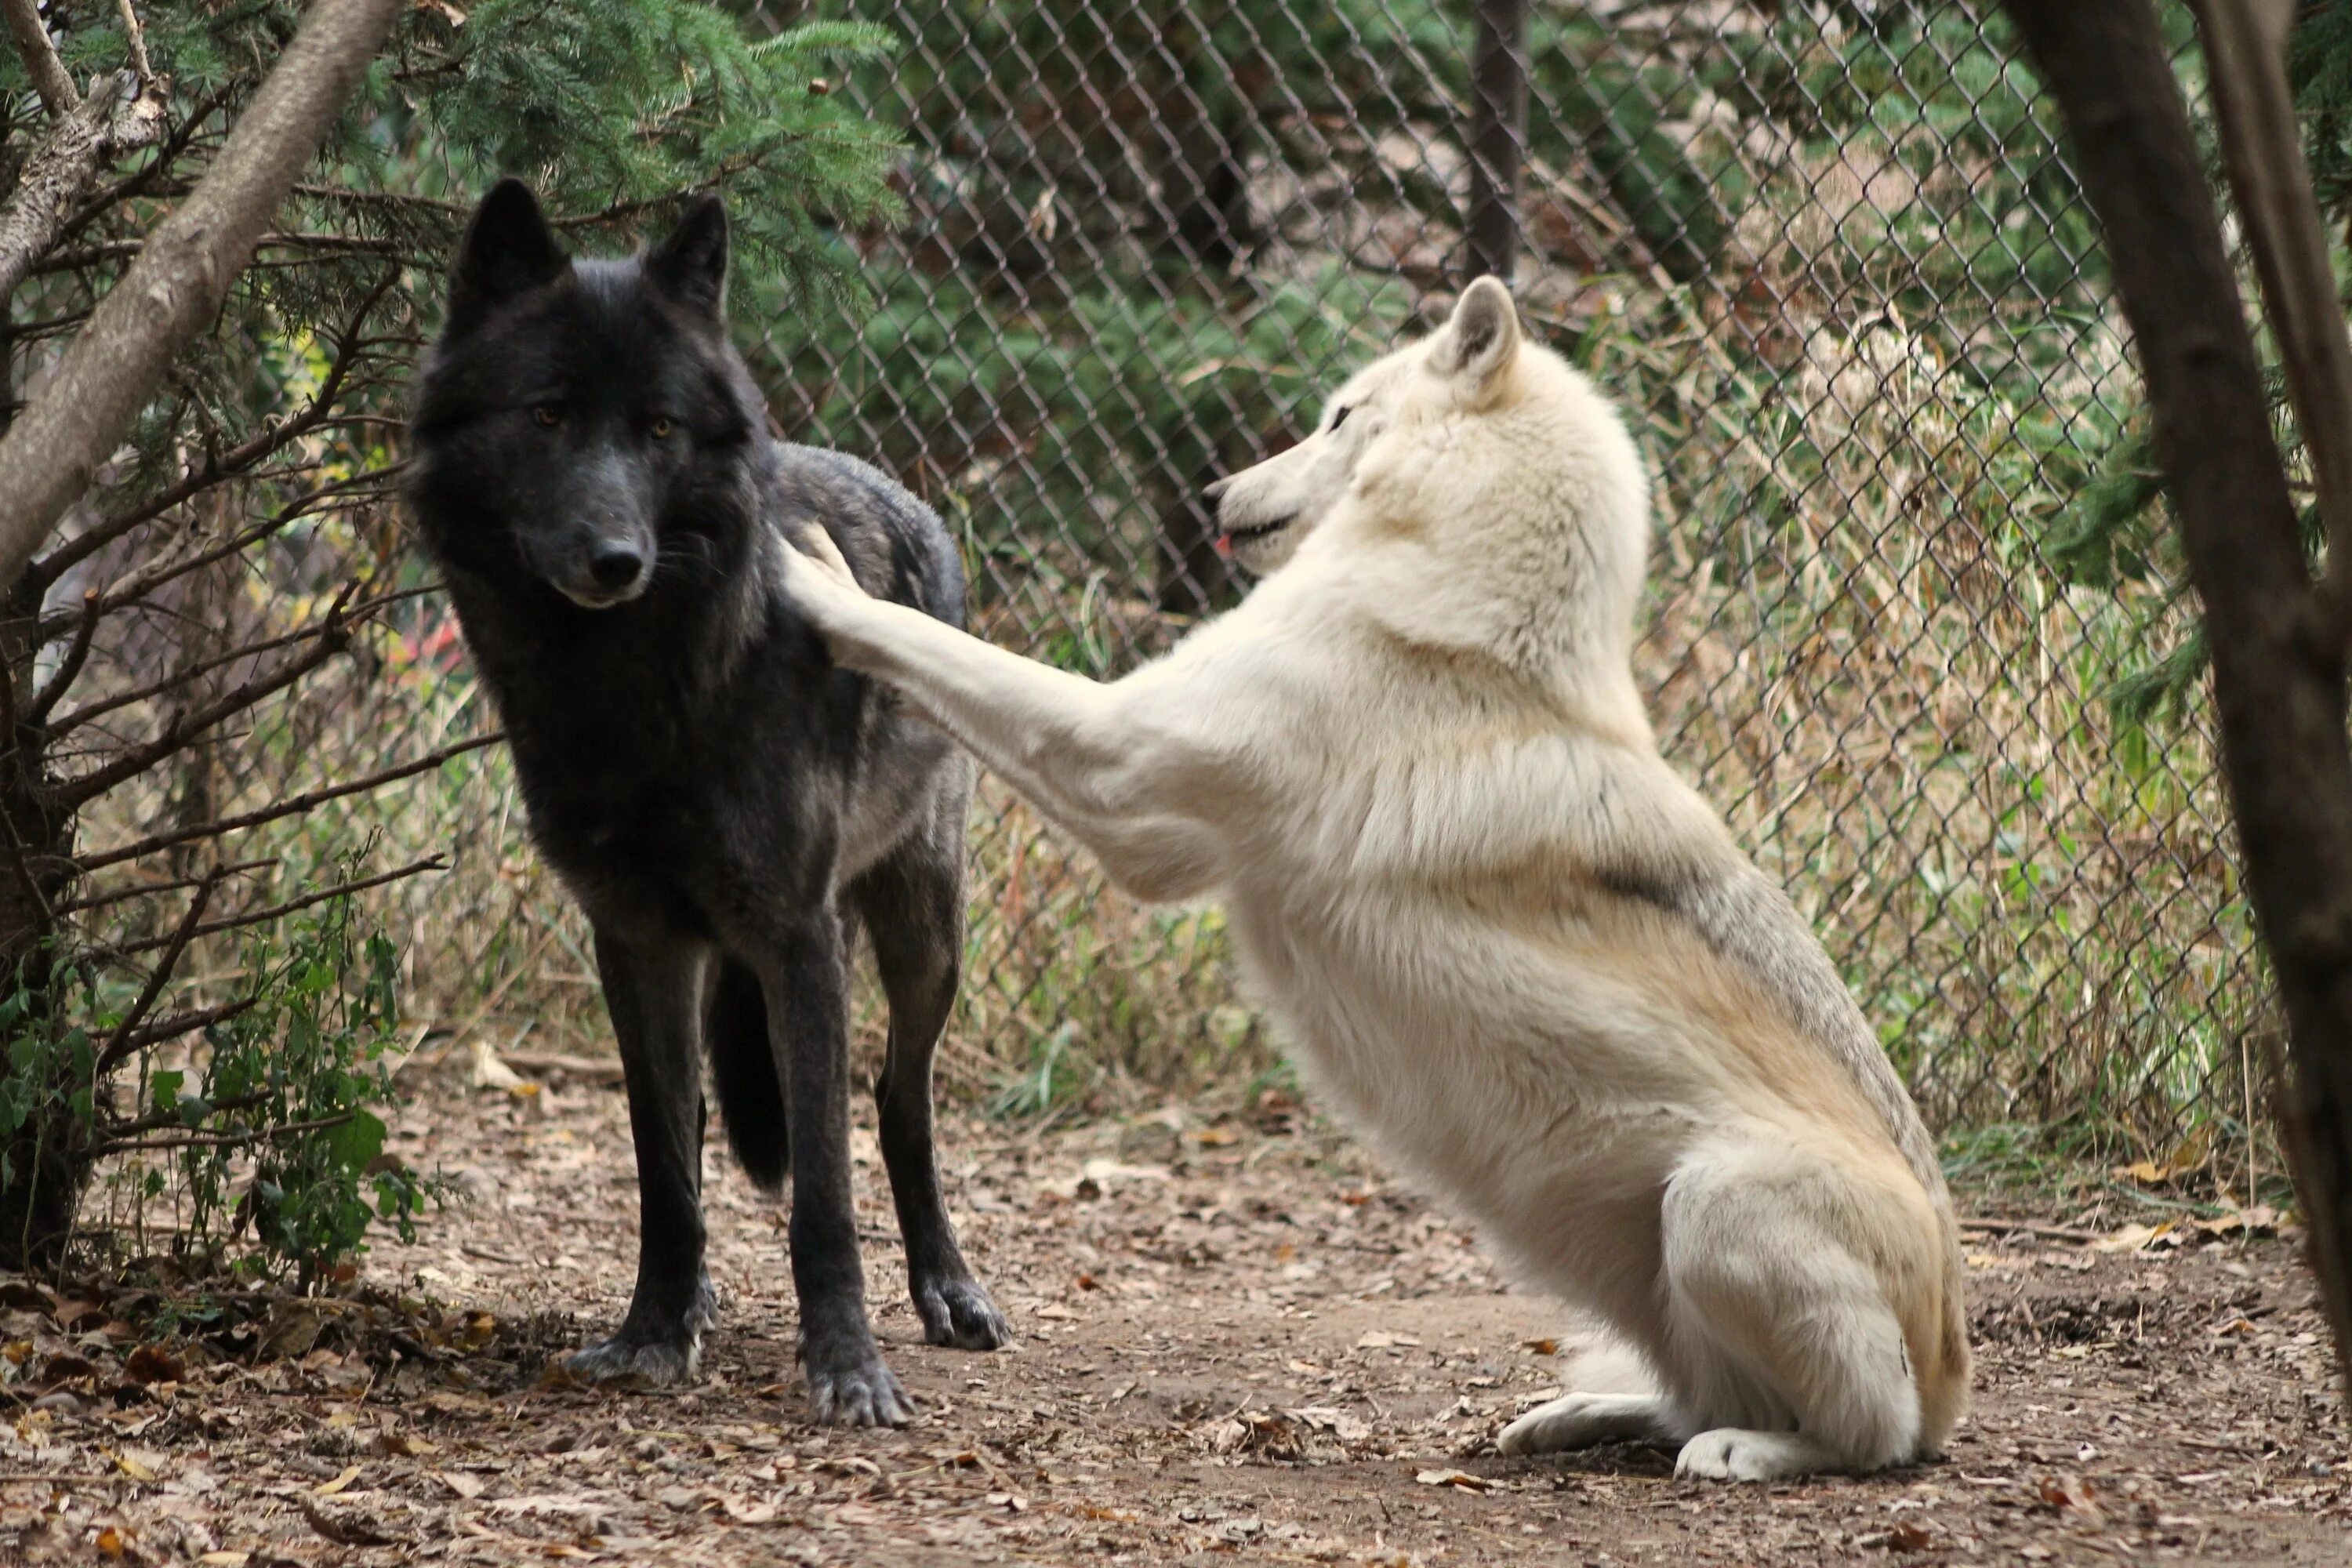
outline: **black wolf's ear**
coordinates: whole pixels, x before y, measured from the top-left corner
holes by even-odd
[[[452,284],[449,320],[453,330],[464,330],[492,306],[559,278],[570,264],[530,188],[520,180],[508,177],[492,187],[477,208],[463,239]]]
[[[646,271],[657,287],[671,297],[715,318],[723,315],[729,259],[729,221],[720,197],[708,193],[688,205],[675,229],[647,256]]]
[[[1512,363],[1523,335],[1515,307],[1506,285],[1488,275],[1473,282],[1463,293],[1433,353],[1433,367],[1483,389]]]

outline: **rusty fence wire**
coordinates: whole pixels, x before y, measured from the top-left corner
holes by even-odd
[[[961,535],[984,636],[1091,675],[1128,669],[1241,592],[1211,550],[1202,486],[1302,432],[1343,371],[1440,317],[1470,265],[1475,213],[1489,266],[1499,233],[1528,321],[1622,403],[1656,475],[1659,534],[1640,667],[1666,750],[1812,917],[1932,1117],[1959,1128],[2074,1128],[2098,1149],[2236,1146],[2250,1137],[2270,1025],[2200,695],[2148,711],[2117,701],[2184,633],[2162,580],[2084,581],[2058,551],[2085,490],[2128,451],[2137,395],[2095,237],[2046,108],[1988,4],[1337,0],[1311,7],[1218,0],[1114,0],[1083,6],[967,0],[856,0],[906,44],[895,68],[835,85],[905,131],[902,224],[849,237],[874,297],[870,316],[802,321],[740,299],[737,322],[785,431],[866,456],[905,479]],[[948,1068],[1006,1109],[1042,1108],[1120,1080],[1175,1086],[1269,1069],[1272,1053],[1234,994],[1217,912],[1138,909],[992,784],[976,809],[969,975]],[[446,853],[453,868],[382,893],[421,1016],[506,1042],[604,1027],[580,923],[528,850],[504,758],[490,751],[305,820],[308,845],[372,843],[382,864]],[[247,783],[278,791],[398,760],[486,726],[444,613],[425,612],[390,656],[289,706]],[[1493,153],[1518,150],[1517,208],[1496,208]],[[1485,125],[1488,179],[1468,151]]]

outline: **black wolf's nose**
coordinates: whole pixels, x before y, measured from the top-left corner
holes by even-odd
[[[635,584],[644,568],[644,556],[636,548],[625,544],[604,544],[597,547],[590,562],[591,574],[599,588],[615,592],[626,589]]]

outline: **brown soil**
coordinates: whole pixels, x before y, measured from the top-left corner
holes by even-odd
[[[625,1109],[617,1089],[564,1078],[528,1094],[467,1087],[433,1082],[397,1129],[408,1157],[451,1172],[467,1201],[433,1220],[420,1247],[375,1251],[352,1300],[284,1303],[247,1327],[136,1355],[135,1303],[1,1284],[0,1562],[200,1562],[231,1565],[585,1561],[642,1564],[1219,1563],[1800,1564],[1863,1561],[2352,1564],[2352,1458],[2321,1321],[2290,1245],[2242,1239],[2121,1255],[2027,1234],[1978,1237],[1970,1278],[1979,1364],[1977,1406],[1945,1462],[1873,1478],[1738,1489],[1674,1481],[1671,1453],[1634,1445],[1536,1462],[1496,1458],[1491,1435],[1559,1377],[1553,1308],[1504,1289],[1468,1236],[1390,1184],[1329,1128],[1168,1119],[1034,1136],[980,1121],[950,1125],[945,1157],[968,1250],[1022,1336],[1013,1351],[985,1357],[923,1347],[901,1290],[895,1232],[870,1138],[859,1139],[870,1286],[887,1350],[926,1415],[900,1433],[813,1428],[794,1371],[783,1214],[712,1157],[713,1268],[726,1308],[693,1387],[631,1395],[566,1388],[543,1376],[550,1356],[617,1318],[632,1276],[635,1205]]]

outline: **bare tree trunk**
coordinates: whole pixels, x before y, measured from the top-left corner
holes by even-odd
[[[2286,475],[2271,428],[2260,366],[2185,106],[2148,0],[2004,0],[2065,115],[2082,188],[2104,226],[2118,295],[2137,343],[2168,492],[2179,515],[2190,574],[2204,605],[2224,763],[2240,830],[2248,888],[2287,1013],[2293,1070],[2283,1110],[2315,1268],[2345,1363],[2352,1359],[2352,748],[2347,745],[2345,626],[2307,570]],[[2347,431],[2306,431],[2313,444],[2346,440]]]

